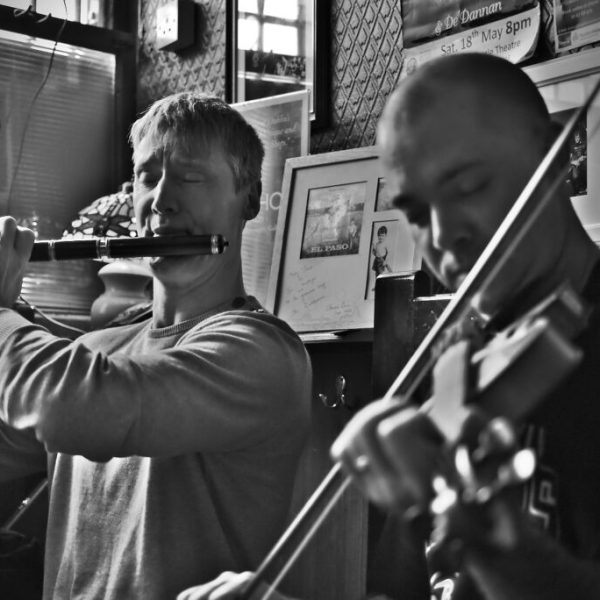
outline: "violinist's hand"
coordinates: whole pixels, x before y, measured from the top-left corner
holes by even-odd
[[[460,555],[470,551],[480,556],[484,553],[505,553],[514,550],[519,544],[527,525],[520,508],[522,498],[520,485],[534,474],[536,458],[530,449],[519,449],[517,434],[507,419],[499,418],[483,421],[478,411],[472,411],[463,428],[464,443],[458,444],[452,454],[454,468],[445,475],[437,475],[434,480],[436,496],[431,505],[433,516],[432,550],[435,556],[429,560],[435,569],[436,553],[439,561],[451,563],[452,553]]]
[[[251,572],[236,573],[227,571],[220,574],[217,578],[210,582],[190,588],[182,592],[178,595],[176,600],[236,600],[240,598],[252,579],[254,574]],[[274,590],[270,590],[268,596],[269,600],[294,600],[285,596]],[[255,595],[258,598],[265,597],[268,590],[267,586],[263,585]]]
[[[505,552],[513,550],[518,544],[524,527],[526,526],[519,504],[521,496],[513,490],[503,490],[483,503],[463,501],[459,495],[453,496],[457,490],[449,490],[441,494],[448,493],[454,497],[453,501],[443,508],[439,508],[440,494],[432,504],[434,513],[433,522],[432,542],[453,547],[459,550],[472,549],[478,552],[484,550],[496,552]]]
[[[31,230],[18,226],[13,217],[0,217],[0,307],[13,307],[20,293],[25,269],[30,257],[35,235]]]
[[[362,409],[348,424],[334,443],[331,450],[332,458],[338,462],[361,490],[372,502],[387,510],[392,510],[408,518],[416,517],[427,512],[429,503],[433,496],[432,483],[433,475],[443,458],[442,446],[443,438],[427,416],[412,405],[399,401],[379,400]]]

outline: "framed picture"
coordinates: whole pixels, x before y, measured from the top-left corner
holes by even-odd
[[[581,118],[573,133],[567,149],[570,163],[566,181],[571,191],[571,199],[578,215],[592,239],[600,246],[600,171],[593,166],[600,164],[600,138],[598,134],[600,126],[600,95],[598,95],[586,115]],[[552,117],[558,124],[564,125],[579,106],[583,104],[600,78],[600,49],[593,49],[553,60],[523,69],[536,84],[545,100]]]
[[[373,324],[375,278],[381,273],[411,271],[420,265],[406,220],[400,211],[390,206],[385,193],[385,184],[375,146],[288,159],[284,171],[281,203],[266,305],[272,311],[285,320],[298,332],[320,332],[371,328]]]
[[[329,46],[330,0],[231,0],[227,0],[227,38],[228,42],[227,85],[227,98],[229,102],[242,102],[307,89],[309,96],[311,125],[313,129],[327,125],[329,117],[329,78],[330,50]]]

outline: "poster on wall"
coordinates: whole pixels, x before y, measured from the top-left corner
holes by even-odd
[[[507,17],[534,7],[538,4],[537,0],[401,0],[401,4],[404,33],[404,44],[406,48],[431,41],[445,35],[453,34],[479,25],[483,23]]]
[[[600,41],[600,3],[592,0],[554,0],[555,51],[562,52],[595,42]]]
[[[567,141],[565,156],[568,161],[565,177],[565,181],[573,206],[584,227],[594,242],[600,246],[600,207],[598,191],[600,187],[600,171],[597,167],[600,162],[600,138],[595,134],[600,128],[600,97],[596,96],[586,114],[579,117]],[[523,69],[537,85],[553,120],[563,127],[569,122],[575,113],[588,99],[600,79],[600,47],[585,52],[575,53],[541,65],[532,65]]]
[[[277,228],[281,200],[283,176],[286,158],[308,155],[310,132],[309,105],[309,91],[303,90],[282,95],[233,104],[233,105],[257,131],[264,145],[265,151],[262,173],[262,190],[260,211],[256,218],[246,223],[242,243],[242,264],[246,291],[264,304],[268,289],[275,235]]]
[[[569,159],[569,163],[566,178],[566,183],[572,199],[578,196],[585,196],[588,192],[588,167],[587,158],[588,152],[587,148],[588,144],[587,120],[585,116],[580,118],[567,143],[567,150]],[[562,110],[552,113],[552,119],[564,127],[577,109],[572,109]]]
[[[536,48],[540,31],[541,13],[538,0],[515,0],[503,2],[488,0],[402,0],[401,4],[404,29],[405,58],[401,76],[406,76],[428,61],[441,56],[466,52],[483,52],[500,56],[514,63],[523,62],[532,56]]]

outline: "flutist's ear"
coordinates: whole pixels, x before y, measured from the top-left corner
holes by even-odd
[[[259,212],[260,208],[260,201],[262,190],[262,181],[256,181],[248,187],[248,193],[245,208],[244,206],[243,218],[247,221],[255,218]]]

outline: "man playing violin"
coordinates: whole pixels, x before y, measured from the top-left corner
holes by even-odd
[[[262,144],[256,132],[237,111],[220,99],[182,92],[157,101],[131,128],[134,170],[133,202],[139,236],[155,237],[221,233],[230,245],[223,255],[153,257],[148,262],[153,275],[152,313],[144,312],[127,324],[82,334],[77,340],[61,339],[11,310],[19,294],[34,235],[6,216],[0,222],[0,483],[48,469],[50,498],[45,567],[44,599],[165,600],[202,578],[210,580],[226,568],[253,569],[282,532],[290,502],[295,472],[308,430],[312,371],[306,350],[297,335],[244,291],[240,243],[245,223],[256,216],[260,207]],[[2,588],[2,598],[18,597]]]
[[[347,427],[331,451],[369,499],[389,512],[388,537],[384,537],[380,561],[370,578],[370,591],[401,600],[450,599],[524,600],[536,598],[579,599],[600,598],[600,375],[595,360],[600,348],[600,252],[582,226],[574,210],[565,183],[552,192],[552,199],[491,283],[474,297],[473,303],[488,324],[507,324],[533,307],[565,281],[592,309],[585,329],[574,341],[584,354],[577,368],[538,405],[524,424],[508,428],[498,439],[500,450],[515,449],[517,434],[536,456],[535,474],[523,484],[502,488],[475,503],[440,479],[426,519],[411,509],[415,495],[404,478],[406,462],[415,459],[397,444],[398,417],[383,417],[374,432],[359,426]],[[415,242],[432,273],[452,292],[458,289],[553,143],[558,132],[536,87],[520,68],[498,57],[475,53],[448,56],[431,61],[403,80],[388,101],[379,124],[378,139],[389,197],[408,219]],[[181,594],[180,600],[235,598],[250,574],[225,574],[219,579]],[[432,456],[432,463],[443,464],[447,451],[433,428],[424,427],[415,454]],[[461,477],[475,477],[473,460],[461,454]],[[401,416],[410,425],[422,422],[422,413],[412,411]],[[445,512],[438,500],[452,497]]]

